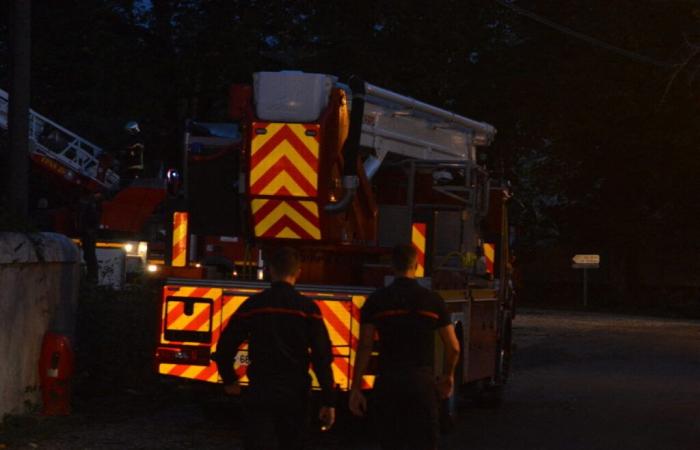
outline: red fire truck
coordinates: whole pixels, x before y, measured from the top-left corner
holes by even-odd
[[[98,257],[105,255],[104,261],[116,259],[107,257],[121,252],[122,272],[138,272],[145,268],[150,243],[157,242],[158,228],[162,228],[162,215],[159,211],[166,197],[167,180],[163,177],[159,179],[137,179],[125,184],[115,169],[116,164],[113,155],[50,119],[30,109],[29,116],[29,133],[31,169],[30,188],[32,209],[41,228],[62,233],[77,238],[80,234],[77,224],[81,202],[91,199],[101,203],[101,215],[97,239]],[[7,128],[9,94],[0,88],[0,129]],[[114,266],[100,270],[100,279],[105,272],[114,277]]]
[[[230,115],[239,136],[211,154],[211,161],[195,161],[197,153],[191,132],[186,139],[182,189],[169,208],[172,219],[171,247],[166,260],[171,276],[165,281],[162,292],[161,330],[155,360],[159,374],[214,383],[221,381],[211,357],[222,329],[244,299],[266,287],[265,253],[281,245],[297,248],[302,256],[302,271],[298,289],[318,303],[330,334],[334,352],[333,370],[338,391],[349,390],[359,328],[359,311],[370,292],[390,281],[389,255],[394,244],[412,242],[420,254],[419,281],[443,294],[463,348],[456,378],[462,388],[475,387],[481,392],[497,392],[507,380],[511,350],[511,323],[514,312],[508,262],[507,188],[491,179],[480,155],[492,142],[497,131],[489,125],[353,78],[345,85],[331,75],[294,72],[256,72],[251,85],[234,85],[230,91]],[[248,361],[244,346],[234,365],[244,384]],[[364,378],[364,387],[370,389],[374,378],[371,373]],[[443,353],[437,343],[435,362],[441,364]],[[220,271],[205,270],[219,265]]]

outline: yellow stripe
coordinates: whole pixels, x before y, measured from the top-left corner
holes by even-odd
[[[301,237],[296,233],[288,227],[285,227],[277,233],[278,234],[273,237],[277,238],[296,239],[300,239]]]
[[[228,321],[232,316],[235,312],[248,297],[246,296],[226,296],[227,299],[223,305],[222,311],[221,322],[222,330],[226,325]],[[255,292],[251,292],[252,296]]]
[[[209,304],[197,303],[194,306],[192,315],[188,316],[184,314],[173,323],[169,328],[169,330],[188,330],[188,325],[202,312],[209,309]],[[208,319],[198,331],[209,331],[209,325],[210,321]]]
[[[176,366],[173,364],[160,363],[159,366],[158,370],[160,374],[169,374],[169,372]]]
[[[420,233],[418,229],[414,226],[412,229],[412,243],[419,249],[423,252],[425,252],[425,248],[426,242],[425,237]]]
[[[349,345],[345,346],[338,346],[334,347],[333,352],[334,356],[349,356],[350,354],[350,349]]]
[[[270,170],[274,170],[276,165],[282,157],[287,157],[289,160],[299,171],[312,186],[317,187],[318,179],[317,174],[317,170],[311,167],[307,162],[289,142],[283,141],[252,169],[250,175],[250,184],[253,185]]]
[[[425,256],[426,242],[426,238],[420,231],[417,224],[413,224],[412,229],[412,244]],[[415,273],[416,277],[423,277],[425,273],[424,265],[424,261],[418,260],[418,266]]]
[[[332,345],[347,345],[346,338],[347,337],[342,336],[337,332],[335,328],[330,325],[329,323],[324,321],[329,334],[329,335]]]
[[[176,291],[168,291],[166,286],[165,292],[166,292],[165,296],[166,298],[170,296],[188,297],[191,295],[195,288],[191,287],[181,287]],[[162,312],[162,317],[165,317],[166,323],[172,309],[175,307],[176,303],[168,302],[167,303],[164,298]],[[161,334],[160,339],[161,343],[166,343],[164,335],[165,325],[161,329]]]
[[[359,339],[359,330],[360,324],[359,320],[355,320],[353,317],[351,324],[351,333],[355,340]],[[355,309],[359,310],[363,305],[366,300],[366,296],[352,296],[352,302]]]
[[[349,345],[349,338],[351,321],[350,320],[351,316],[349,311],[343,307],[343,302],[333,301],[328,301],[324,304],[331,310],[333,314],[346,328],[346,329],[342,336],[331,324],[329,320],[324,319],[331,338],[332,345]]]
[[[216,322],[218,318],[213,316],[214,324],[211,316],[195,330],[189,330],[188,325],[196,319],[201,312],[209,309],[209,305],[201,303],[195,303],[193,307],[193,314],[189,316],[182,315],[167,329],[172,330],[183,330],[209,332],[211,329],[212,333],[217,327]],[[216,302],[221,295],[221,289],[210,289],[198,298],[206,298]],[[174,294],[181,297],[190,297],[196,288],[192,287],[182,288]],[[168,302],[168,316],[177,306],[178,302]],[[213,311],[214,305],[211,306]],[[164,337],[163,335],[162,342]]]
[[[340,386],[341,389],[346,390],[350,387],[348,385],[349,381],[348,377],[351,375],[346,373],[337,366],[338,365],[333,364],[332,369],[334,377],[334,383]]]
[[[281,219],[286,216],[306,231],[315,239],[320,239],[320,230],[302,216],[285,202],[281,202],[278,206],[259,222],[255,224],[255,232],[256,236],[262,236]],[[252,202],[253,213],[255,214],[266,202],[265,200],[254,199]]]
[[[495,248],[494,244],[490,244],[486,243],[484,244],[483,245],[484,255],[489,261],[493,262],[495,258]]]
[[[176,291],[175,291],[170,294],[169,295],[181,297],[190,297],[193,292],[195,288],[193,287],[181,287]]]
[[[311,193],[307,193],[285,170],[273,178],[257,195],[275,195],[281,187],[285,187],[293,197],[308,197]]]
[[[298,201],[298,204],[305,208],[306,209],[316,217],[318,217],[319,216],[317,203],[313,201]]]
[[[251,148],[250,150],[253,155],[268,141],[285,125],[282,123],[270,123],[264,128],[268,133],[262,134],[253,134],[253,139],[251,143]],[[253,133],[258,129],[263,127],[255,125]]]
[[[172,261],[172,265],[176,267],[184,267],[186,263],[186,242],[188,230],[188,214],[185,212],[175,212],[173,216],[173,222],[174,226],[172,240],[172,250],[173,256]]]
[[[189,366],[180,376],[185,378],[192,379],[196,379],[196,375],[203,369],[204,369],[204,366]]]
[[[190,366],[180,375],[171,375],[183,378],[191,379],[195,379],[215,383],[222,381],[219,379],[218,372],[214,372],[210,377],[206,378],[197,378],[197,375],[207,368],[206,366]],[[165,375],[169,375],[172,370],[177,366],[173,364],[168,364],[163,363],[159,364],[158,373]]]
[[[334,381],[334,385],[339,385],[342,390],[346,390],[349,389],[349,381],[348,376],[351,375],[346,373],[342,370],[334,363],[332,365],[332,369]],[[315,373],[313,371],[309,371],[312,381],[312,388],[317,390],[321,388],[317,378]]]
[[[287,124],[294,133],[306,146],[314,155],[318,157],[319,141],[317,141],[315,137],[306,135],[307,129],[305,125],[299,124]],[[317,125],[313,129],[318,133],[321,127]]]
[[[251,154],[255,154],[267,141],[276,135],[276,133],[286,124],[280,123],[270,123],[265,127],[266,133],[264,134],[254,134],[251,145]],[[255,129],[262,128],[255,125]],[[255,130],[252,131],[255,133]]]

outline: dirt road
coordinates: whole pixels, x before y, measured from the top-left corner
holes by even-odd
[[[700,450],[700,322],[562,312],[522,311],[515,322],[516,354],[513,374],[502,406],[496,410],[464,409],[454,432],[446,437],[443,448],[479,450],[551,450],[616,450],[633,449]],[[27,419],[0,433],[0,448],[85,449],[174,449],[179,448],[238,449],[237,410],[235,404],[201,402],[197,391],[179,390],[169,387],[156,393],[139,391],[105,392],[83,400],[72,417],[57,419]],[[377,449],[370,434],[359,423],[351,423],[329,434],[315,434],[312,445],[313,449]]]
[[[516,323],[517,358],[505,402],[498,411],[469,410],[465,413],[457,434],[450,439],[453,449],[528,449],[549,450],[700,449],[700,323],[657,319],[587,314],[555,313],[529,311],[520,315]]]

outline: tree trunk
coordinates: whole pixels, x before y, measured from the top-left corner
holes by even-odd
[[[12,0],[10,17],[11,73],[8,119],[9,147],[7,169],[5,180],[9,206],[12,212],[20,217],[26,217],[28,212],[29,141],[29,125],[30,81],[30,62],[31,40],[30,36],[31,0]]]

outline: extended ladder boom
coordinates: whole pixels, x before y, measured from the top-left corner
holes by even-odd
[[[365,171],[371,176],[388,152],[423,161],[453,161],[457,162],[476,161],[475,147],[491,145],[497,130],[491,125],[471,119],[443,109],[368,83],[364,83],[365,96],[364,114],[360,146],[374,149],[377,154],[365,161]]]
[[[120,179],[116,172],[100,163],[104,153],[102,149],[40,114],[30,109],[29,118],[29,129],[31,146],[30,155],[33,161],[62,176],[70,183],[83,186],[90,190],[113,190],[119,187]],[[0,128],[7,129],[9,96],[7,92],[0,88]]]

